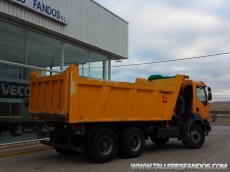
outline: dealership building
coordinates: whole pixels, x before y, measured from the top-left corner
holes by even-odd
[[[29,120],[28,112],[29,80],[30,73],[38,69],[42,70],[44,75],[54,74],[64,70],[70,65],[75,63],[79,63],[79,74],[82,76],[101,79],[110,80],[111,76],[111,60],[128,59],[128,23],[117,15],[111,12],[99,4],[92,0],[0,0],[0,128],[1,132],[0,136],[1,140],[0,144],[36,139],[36,134],[25,131],[29,130],[26,126],[19,127],[15,124],[24,120]],[[23,133],[12,133],[12,130],[24,131]],[[11,132],[3,129],[6,124]]]

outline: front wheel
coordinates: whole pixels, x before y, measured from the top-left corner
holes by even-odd
[[[150,137],[151,141],[157,145],[163,145],[167,143],[169,139],[170,138],[156,138]]]
[[[11,135],[14,136],[18,136],[22,135],[23,131],[24,131],[24,127],[20,124],[17,124],[13,126],[10,132]]]
[[[182,141],[183,144],[186,148],[191,149],[199,149],[203,144],[205,140],[205,133],[203,129],[199,126],[195,124],[192,124],[190,128],[189,137],[187,141]]]

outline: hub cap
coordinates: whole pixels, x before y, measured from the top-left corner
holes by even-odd
[[[141,139],[139,135],[135,134],[131,136],[130,140],[129,144],[130,142],[130,147],[132,151],[138,151],[140,149],[141,145]]]
[[[21,127],[20,125],[16,127],[16,131],[18,134],[22,133],[22,125]]]
[[[190,139],[194,144],[198,144],[200,142],[201,136],[199,132],[195,130],[192,130],[190,133]]]
[[[107,136],[106,136],[102,138],[99,143],[99,149],[101,153],[101,154],[106,155],[110,154],[113,148],[113,142],[111,138]]]

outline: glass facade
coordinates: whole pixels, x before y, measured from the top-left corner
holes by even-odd
[[[74,44],[72,44],[64,40],[52,37],[42,33],[4,21],[0,20],[0,60],[21,64],[59,71],[66,69],[70,64],[79,63],[79,75],[86,77],[90,77],[100,79],[104,79],[108,80],[109,76],[109,60],[107,56],[97,53],[93,51]],[[30,140],[46,137],[48,136],[48,131],[43,121],[31,121],[28,111],[29,105],[29,81],[30,73],[36,70],[30,68],[26,68],[16,65],[0,63],[0,144]],[[55,74],[51,72],[43,71],[43,74],[48,75]]]
[[[26,38],[26,29],[0,20],[0,56],[1,60],[7,61],[24,64],[25,62],[25,58]]]
[[[95,78],[108,79],[108,57],[97,53],[91,52],[90,55],[90,77]]]
[[[27,50],[27,55],[26,64],[29,65],[34,66],[38,66],[43,68],[50,67],[52,70],[52,67],[60,67],[61,65],[61,57],[62,45],[60,40],[57,40],[53,38],[28,30],[27,39],[27,45],[28,43]]]
[[[82,77],[83,76],[89,77],[89,50],[84,49],[68,43],[65,43],[64,48],[64,57],[65,55],[64,64],[65,68],[71,64],[78,63],[79,65],[79,73]]]

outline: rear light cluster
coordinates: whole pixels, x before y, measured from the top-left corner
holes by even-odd
[[[74,124],[72,125],[72,129],[73,129],[75,134],[79,134],[83,135],[84,134],[84,130],[85,130],[84,124]]]

